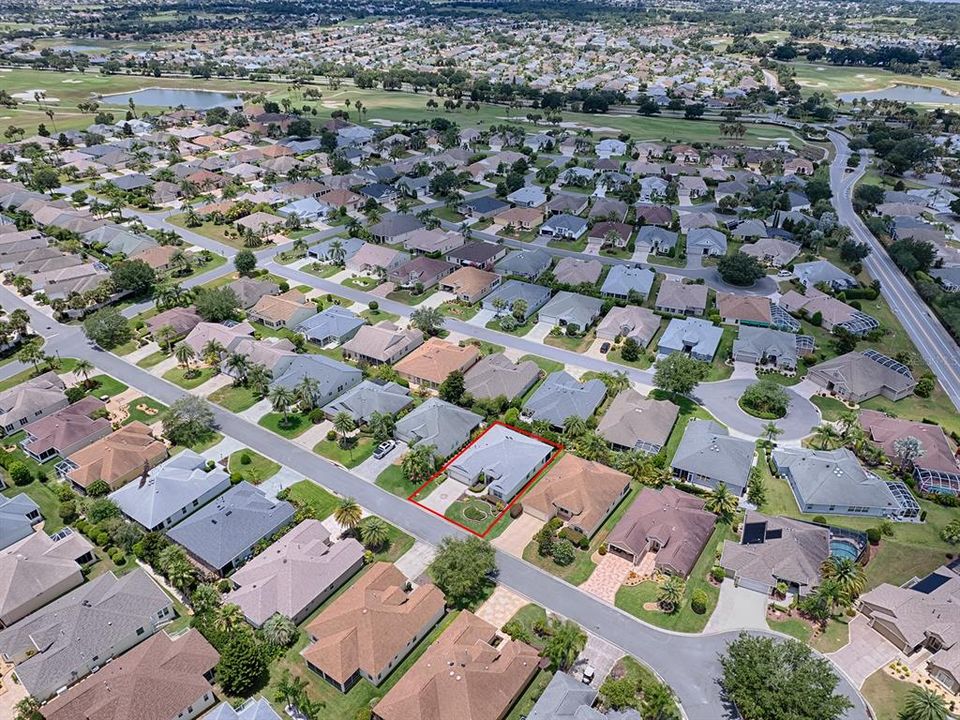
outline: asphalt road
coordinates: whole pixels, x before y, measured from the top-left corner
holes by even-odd
[[[858,168],[854,172],[846,173],[846,163],[851,154],[847,138],[840,133],[831,130],[827,132],[836,149],[836,156],[830,167],[831,186],[834,192],[833,201],[840,222],[850,228],[853,238],[870,246],[872,251],[864,262],[866,268],[881,284],[881,292],[913,341],[924,360],[934,373],[955,407],[960,409],[960,348],[919,296],[909,281],[894,263],[880,241],[870,232],[854,210],[852,203],[852,195],[855,184],[866,172],[868,161],[865,153]]]

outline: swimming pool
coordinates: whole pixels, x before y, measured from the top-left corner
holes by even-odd
[[[855,561],[860,555],[860,549],[852,542],[846,539],[832,538],[830,541],[830,552],[831,556],[836,557],[847,558]]]

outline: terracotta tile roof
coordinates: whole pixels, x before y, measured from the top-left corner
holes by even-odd
[[[378,675],[397,654],[429,623],[441,612],[445,602],[442,592],[432,584],[425,584],[410,593],[403,591],[408,579],[392,564],[376,563],[353,585],[325,609],[306,629],[313,641],[301,654],[313,666],[338,682],[344,683],[359,669],[373,676]]]
[[[451,288],[457,294],[472,297],[492,285],[498,277],[496,274],[475,267],[465,266],[451,273],[441,280],[442,286]]]
[[[100,478],[108,483],[112,489],[116,489],[134,476],[142,469],[152,467],[167,457],[167,449],[164,443],[154,438],[149,427],[138,421],[134,421],[96,442],[74,453],[68,460],[79,466],[68,473],[70,480],[85,488]]]
[[[298,312],[304,310],[316,312],[316,307],[314,303],[306,301],[304,294],[293,289],[280,295],[263,295],[249,312],[253,314],[276,322],[280,321],[287,322]]]
[[[472,345],[461,347],[433,337],[394,365],[397,372],[412,379],[423,380],[439,385],[453,372],[458,370],[464,372],[477,362],[480,356],[478,349]]]
[[[748,296],[729,293],[718,293],[716,300],[721,317],[725,319],[735,319],[741,321],[771,323],[770,300],[762,296]]]

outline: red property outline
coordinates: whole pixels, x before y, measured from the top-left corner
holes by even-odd
[[[447,461],[444,465],[406,498],[419,507],[468,532],[484,539],[492,529],[521,497],[525,494],[564,449],[563,445],[552,441],[540,436],[497,420],[490,424],[484,431]],[[498,425],[540,441],[554,448],[554,451],[538,471],[491,522],[482,534],[454,520],[416,500],[416,496],[439,476],[445,473],[446,469],[490,430]]]

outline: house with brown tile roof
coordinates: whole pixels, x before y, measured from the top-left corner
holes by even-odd
[[[438,259],[428,257],[424,255],[419,255],[397,267],[388,275],[388,280],[394,283],[399,287],[411,287],[420,286],[425,289],[433,288],[438,282],[456,269],[454,264]]]
[[[214,339],[229,351],[242,339],[251,337],[255,329],[248,323],[244,322],[229,327],[220,323],[200,322],[187,336],[183,342],[192,348],[194,352],[200,354],[207,343]]]
[[[278,613],[299,624],[355,574],[364,565],[364,548],[356,539],[350,538],[332,542],[329,531],[318,520],[308,519],[301,522],[232,575],[229,579],[236,587],[225,596],[224,602],[238,605],[246,618],[254,627],[261,627],[266,620]]]
[[[537,673],[539,658],[536,650],[527,644],[507,639],[498,641],[497,628],[468,611],[463,611],[373,709],[374,720],[503,720]]]
[[[369,567],[354,584],[333,601],[305,628],[312,642],[301,653],[310,668],[344,693],[362,678],[378,686],[430,631],[445,614],[445,600],[443,594],[436,586],[428,583],[408,592],[406,577],[393,564],[378,562]]]
[[[157,245],[156,246],[144,248],[130,256],[129,260],[139,260],[144,262],[156,271],[162,271],[170,268],[171,259],[180,248],[170,245],[165,246]]]
[[[703,316],[709,299],[706,285],[694,284],[689,284],[679,281],[664,281],[661,285],[655,304],[655,309],[659,311],[679,315]]]
[[[459,346],[437,338],[430,339],[394,365],[395,370],[407,381],[423,387],[436,388],[452,373],[456,371],[465,372],[475,364],[480,358],[479,350],[473,345]]]
[[[544,219],[544,214],[541,208],[516,207],[506,209],[493,217],[494,232],[512,225],[513,229],[525,230],[533,230],[543,223]]]
[[[317,199],[321,202],[335,208],[345,207],[349,210],[357,207],[363,203],[364,199],[358,194],[346,189],[331,189],[321,194]]]
[[[291,289],[279,295],[263,295],[248,312],[248,316],[251,320],[259,322],[271,328],[285,328],[293,330],[308,318],[317,313],[317,305],[311,301],[307,301],[303,293],[295,289]]]
[[[555,462],[523,498],[524,510],[544,522],[556,516],[563,520],[571,527],[591,538],[630,490],[630,476],[597,462],[588,461],[568,453]]]
[[[183,338],[202,322],[202,318],[197,313],[194,307],[175,307],[164,311],[150,318],[145,321],[151,335],[155,336],[160,329],[166,327],[172,331],[171,339],[175,341]]]
[[[150,427],[138,421],[134,421],[105,437],[72,454],[65,460],[57,465],[58,474],[72,483],[83,491],[97,480],[103,480],[114,490],[166,459],[168,455],[166,444],[154,437]]]
[[[716,517],[705,509],[705,500],[668,486],[659,490],[644,488],[607,538],[608,551],[638,564],[648,552],[655,552],[655,568],[685,577],[691,572],[712,534]]]
[[[364,243],[359,250],[346,260],[346,268],[357,273],[375,273],[379,271],[390,273],[410,259],[408,254],[387,246],[374,243]]]
[[[94,418],[90,415],[106,406],[104,402],[88,395],[77,402],[41,419],[27,425],[24,429],[26,437],[20,444],[27,454],[38,462],[43,462],[58,455],[65,457],[112,433],[112,425],[106,417]]]
[[[41,711],[45,720],[170,720],[189,720],[198,717],[213,705],[216,700],[212,683],[213,673],[220,656],[196,629],[191,629],[174,639],[165,632],[159,632],[104,666],[96,673],[44,705]]]
[[[445,276],[439,283],[441,289],[455,294],[460,301],[472,304],[479,301],[499,286],[501,279],[498,274],[470,266],[464,266]]]
[[[723,322],[727,324],[740,325],[769,326],[772,322],[772,317],[769,299],[763,296],[752,296],[718,292],[716,299],[718,309]]]
[[[367,364],[393,364],[416,348],[423,344],[424,337],[422,332],[413,328],[402,330],[387,320],[372,326],[362,326],[352,338],[342,345],[344,358]]]
[[[234,225],[241,230],[247,229],[260,236],[272,233],[280,226],[284,225],[284,218],[261,211],[257,211],[241,218],[235,221]]]
[[[627,388],[618,394],[607,409],[597,428],[597,432],[616,450],[639,450],[652,455],[657,454],[665,446],[678,417],[679,409],[674,403],[666,400],[657,400],[645,397],[632,388]]]

